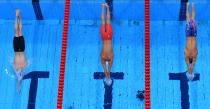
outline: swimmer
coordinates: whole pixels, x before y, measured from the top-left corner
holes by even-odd
[[[16,77],[17,81],[17,90],[19,94],[21,90],[21,82],[23,78],[24,74],[24,72],[23,71],[27,64],[26,58],[24,53],[25,47],[25,43],[24,38],[22,32],[22,21],[20,13],[20,10],[18,9],[16,10],[15,25],[14,24],[15,31],[15,35],[13,39],[13,46],[15,54],[14,58],[14,62],[13,64]]]
[[[113,60],[114,55],[112,45],[112,26],[110,20],[110,15],[109,6],[106,4],[102,4],[102,13],[101,17],[102,23],[100,30],[102,41],[102,50],[100,55],[101,59],[101,62],[104,70],[105,76],[105,83],[108,83],[106,84],[111,85],[112,81],[110,78],[110,71],[112,66]],[[106,6],[107,12],[106,16],[106,20],[105,22],[104,9]],[[107,67],[106,63],[108,64],[108,70],[107,72],[106,65]]]
[[[186,46],[184,50],[185,59],[187,66],[190,78],[193,78],[193,72],[196,61],[197,56],[198,52],[196,43],[197,29],[197,25],[195,19],[195,12],[194,3],[192,3],[192,17],[190,17],[189,8],[189,3],[185,4],[187,5],[186,12],[186,26],[185,30],[186,34]]]
[[[110,18],[111,20],[113,17],[113,0],[105,0],[105,1],[108,5],[109,6]]]

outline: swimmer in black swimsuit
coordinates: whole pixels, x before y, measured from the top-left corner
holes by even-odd
[[[197,25],[195,19],[195,12],[194,3],[192,3],[192,17],[190,17],[189,8],[189,3],[187,3],[186,16],[186,26],[185,30],[186,34],[186,46],[184,50],[185,59],[187,66],[190,78],[191,79],[193,79],[193,73],[194,67],[196,60],[198,52],[197,45],[196,45],[197,29]]]
[[[26,58],[24,53],[25,47],[25,43],[24,38],[22,34],[22,20],[20,14],[20,10],[17,9],[16,11],[15,26],[15,35],[13,39],[13,46],[15,54],[14,61],[14,70],[16,75],[17,83],[17,89],[20,94],[21,86],[21,82],[23,78],[23,75],[24,77],[23,71],[27,64]]]

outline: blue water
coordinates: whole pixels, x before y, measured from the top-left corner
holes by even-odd
[[[151,21],[151,34],[152,38],[151,43],[151,107],[155,109],[178,109],[182,108],[181,103],[180,81],[176,80],[169,80],[169,73],[176,73],[183,72],[187,70],[184,58],[184,50],[186,37],[184,32],[185,22],[173,21]],[[198,33],[197,38],[198,54],[196,63],[195,67],[196,71],[200,74],[200,81],[188,82],[189,88],[189,95],[190,109],[207,109],[210,103],[209,98],[210,100],[209,90],[210,86],[209,85],[210,79],[208,78],[209,74],[209,45],[208,41],[210,40],[209,33],[210,32],[208,27],[209,23],[208,21],[198,21]]]
[[[101,15],[101,4],[104,3],[104,0],[71,0],[71,4],[70,9],[71,7],[70,15],[71,19],[88,20],[99,20]],[[113,10],[114,17],[115,19],[130,20],[143,20],[144,18],[144,1],[142,0],[114,0],[113,2],[114,12]],[[0,3],[0,7],[1,16],[2,14],[1,19],[14,19],[12,15],[11,17],[11,13],[13,13],[16,8],[19,8],[22,12],[23,13],[28,13],[21,16],[26,20],[36,19],[36,18],[32,4],[31,0],[20,0],[22,1],[15,0],[11,1],[7,0],[1,0]],[[63,14],[64,10],[64,8],[65,0],[38,0],[40,1],[40,5],[42,12],[44,18],[50,20],[48,19],[59,20],[63,20],[64,16]]]
[[[101,45],[100,36],[99,32],[100,22],[86,24],[88,23],[83,24],[79,21],[74,24],[70,25],[69,45],[68,46],[66,72],[65,80],[64,99],[64,107],[73,106],[77,109],[81,109],[85,108],[92,109],[103,109],[103,104],[104,88],[102,80],[94,80],[93,77],[94,72],[103,70],[100,60],[100,55]],[[139,109],[139,107],[142,107],[143,103],[139,101],[135,98],[137,90],[144,88],[144,71],[143,67],[144,61],[144,53],[143,22],[139,22],[139,25],[134,25],[132,21],[117,21],[113,23],[113,40],[114,52],[115,56],[112,70],[114,72],[124,72],[124,80],[116,80],[113,87],[113,109],[128,109],[130,108],[135,109]]]
[[[185,81],[188,84],[183,85],[180,80],[169,80],[169,73],[181,73],[187,70],[185,62],[184,54],[184,50],[186,38],[185,33],[185,27],[186,21],[181,21],[183,22],[178,21],[179,15],[180,3],[172,2],[168,2],[153,2],[152,8],[151,10],[152,14],[151,28],[151,108],[154,109],[208,109],[210,103],[209,99],[210,99],[209,91],[210,87],[209,88],[210,79],[208,78],[210,74],[209,71],[209,47],[210,49],[209,42],[210,38],[209,37],[209,15],[204,13],[204,10],[208,11],[209,6],[206,1],[200,2],[199,1],[195,2],[196,16],[198,27],[197,40],[198,54],[196,63],[195,68],[196,72],[201,75],[200,76],[199,80],[191,82]],[[189,89],[186,94],[190,96],[188,100],[186,96],[182,101],[181,96],[185,96],[185,94],[181,92],[186,89],[187,86],[189,86]],[[157,8],[153,7],[156,4],[161,10],[165,9],[165,11],[160,11],[160,15],[154,14]],[[185,108],[183,107],[189,105],[189,108]],[[185,105],[181,105],[182,102]]]
[[[56,104],[57,94],[59,67],[61,46],[61,42],[62,24],[56,21],[46,21],[48,20],[38,22],[38,21],[23,21],[23,34],[25,38],[26,48],[25,53],[29,61],[29,65],[26,70],[26,74],[32,71],[49,71],[50,73],[49,78],[45,79],[39,79],[36,100],[36,109],[40,109],[55,108]],[[28,79],[23,81],[21,95],[17,95],[15,79],[6,74],[5,69],[8,69],[9,74],[13,75],[12,65],[14,54],[13,47],[12,43],[14,35],[14,22],[6,20],[1,20],[0,27],[0,35],[2,38],[0,45],[1,53],[1,64],[0,62],[1,68],[0,85],[1,89],[0,100],[0,108],[5,109],[25,109],[27,108],[29,92],[30,82]]]
[[[178,21],[179,17],[179,14],[181,6],[181,1],[186,1],[184,0],[150,0],[150,18],[153,22],[154,20],[159,21],[160,19],[160,21],[164,20],[169,21],[167,20],[174,21]],[[195,3],[196,17],[197,20],[201,20],[201,21],[205,20],[209,20],[210,18],[210,14],[207,13],[210,13],[210,9],[209,0],[188,0],[190,3],[193,2]]]
[[[26,47],[25,52],[30,64],[26,69],[26,73],[34,71],[49,71],[49,78],[39,78],[38,81],[37,94],[35,97],[37,102],[31,102],[31,104],[35,104],[35,109],[56,109],[60,61],[62,32],[63,28],[63,18],[64,0],[58,0],[54,2],[48,0],[40,0],[40,4],[44,20],[37,21],[30,1],[24,0],[22,2],[1,0],[0,5],[0,10],[4,16],[0,17],[0,34],[1,38],[0,51],[0,87],[1,91],[0,96],[0,109],[27,109],[29,97],[29,92],[34,90],[29,88],[32,80],[28,79],[23,80],[21,95],[17,95],[15,79],[10,76],[14,76],[12,68],[12,65],[14,53],[12,43],[14,35],[14,17],[16,8],[20,8],[21,10],[23,21],[23,34],[25,38]],[[100,60],[101,42],[99,31],[101,21],[100,20],[101,8],[100,8],[102,1],[92,2],[77,1],[73,0],[71,7],[71,17],[69,28],[69,34],[67,52],[64,90],[63,105],[63,109],[103,109],[104,101],[104,95],[105,91],[103,81],[102,79],[98,80],[93,78],[94,72],[102,72],[103,70]],[[113,24],[113,35],[114,61],[112,69],[112,72],[124,72],[124,80],[114,80],[114,83],[112,93],[112,109],[144,109],[144,102],[140,101],[136,98],[137,90],[144,90],[144,43],[143,2],[141,1],[130,2],[129,0],[123,1],[114,1],[114,6],[119,6],[119,8],[115,8]],[[10,73],[5,72],[5,68]],[[131,9],[127,7],[132,6]],[[138,9],[141,11],[134,11]]]
[[[151,108],[154,109],[182,109],[181,104],[181,96],[180,81],[176,80],[169,80],[169,73],[177,73],[184,72],[187,70],[184,58],[184,53],[185,41],[186,39],[184,30],[185,26],[185,22],[173,21],[151,21],[151,37],[152,35],[151,42]],[[189,88],[189,95],[190,109],[207,109],[210,103],[209,98],[210,100],[209,89],[210,89],[209,84],[210,80],[208,77],[210,76],[209,71],[209,57],[210,59],[209,51],[210,47],[208,42],[210,41],[209,34],[210,32],[208,27],[209,23],[208,21],[198,21],[198,33],[197,38],[198,54],[196,64],[195,66],[196,72],[200,74],[200,80],[198,81],[188,82]]]
[[[199,1],[195,1],[196,11],[196,17],[198,25],[198,35],[197,39],[198,53],[197,61],[195,67],[196,71],[200,76],[199,80],[191,82],[185,81],[185,86],[180,86],[180,80],[169,80],[169,73],[181,73],[186,71],[186,65],[184,59],[184,49],[186,37],[184,31],[185,21],[179,22],[180,0],[173,1],[163,0],[152,0],[151,5],[151,21],[150,25],[151,31],[151,59],[151,109],[183,109],[181,103],[185,102],[184,106],[189,106],[190,109],[208,109],[210,102],[209,92],[210,87],[209,70],[209,52],[210,48],[209,41],[210,30],[209,29],[209,14],[205,14],[210,10],[208,0]],[[30,102],[35,105],[36,109],[51,109],[56,108],[59,69],[60,63],[61,40],[63,27],[63,18],[64,0],[53,1],[47,0],[40,0],[40,5],[44,19],[41,21],[37,21],[30,1],[24,0],[21,2],[15,1],[9,2],[2,0],[0,3],[0,12],[2,12],[0,20],[0,34],[1,38],[0,49],[0,86],[1,90],[0,97],[0,109],[26,109],[28,104],[31,81],[30,79],[24,79],[21,95],[17,95],[15,79],[13,77],[12,62],[14,54],[13,49],[12,42],[14,34],[14,13],[16,8],[20,8],[22,13],[23,21],[23,31],[26,43],[26,48],[25,52],[30,64],[26,69],[26,73],[34,71],[49,71],[49,78],[40,78],[38,84],[36,102]],[[88,1],[80,1],[72,0],[70,19],[66,66],[63,103],[63,109],[103,109],[105,92],[103,80],[97,80],[93,78],[94,72],[102,72],[103,70],[100,61],[101,40],[99,32],[100,24],[101,4],[102,0],[96,2]],[[114,0],[114,7],[113,33],[114,60],[112,72],[124,72],[124,80],[114,80],[112,95],[112,109],[144,109],[144,102],[136,99],[137,90],[144,90],[144,12],[143,1],[139,0],[131,1],[127,0],[123,1],[119,0]],[[187,85],[189,88],[187,92],[190,100],[180,100],[185,95],[181,91],[186,89]],[[6,75],[5,69],[10,73]]]
[[[208,109],[210,104],[210,98],[209,91],[210,87],[209,58],[210,58],[209,51],[210,48],[209,43],[210,39],[209,37],[210,33],[209,26],[209,9],[209,0],[188,0],[191,2],[195,2],[196,18],[198,26],[197,39],[198,54],[196,63],[195,68],[196,73],[200,74],[199,80],[191,82],[183,80],[187,76],[181,76],[177,79],[181,79],[183,81],[177,80],[169,80],[169,73],[183,74],[187,69],[184,56],[184,49],[186,41],[185,30],[186,21],[179,21],[180,4],[181,0],[172,1],[166,0],[151,0],[151,20],[150,24],[151,32],[150,30],[151,40],[151,76],[151,109]],[[188,100],[186,95],[190,95]],[[180,98],[184,96],[184,100]],[[184,106],[190,106],[187,108]],[[187,87],[189,88],[187,92]]]

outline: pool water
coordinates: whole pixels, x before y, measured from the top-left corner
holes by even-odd
[[[35,6],[31,2],[24,0],[21,2],[4,0],[0,2],[0,10],[3,16],[0,19],[0,34],[1,38],[0,49],[0,68],[1,72],[0,81],[0,88],[2,89],[0,95],[0,109],[51,109],[56,108],[58,87],[59,73],[61,50],[61,45],[63,26],[63,22],[64,0],[40,0],[39,4]],[[99,31],[101,23],[100,19],[101,11],[101,6],[102,0],[88,1],[80,1],[72,0],[71,5],[69,31],[67,51],[66,65],[63,104],[63,109],[107,109],[104,107],[105,91],[104,85],[102,79],[94,79],[94,72],[102,72],[103,70],[100,60],[101,44],[102,44]],[[124,74],[124,78],[119,80],[114,80],[114,84],[112,87],[112,98],[107,98],[112,100],[112,109],[144,109],[144,101],[141,101],[136,98],[137,91],[145,89],[144,88],[144,23],[143,19],[144,13],[143,0],[135,1],[126,0],[124,1],[117,0],[113,2],[114,8],[114,18],[112,22],[113,30],[114,64],[113,62],[112,72],[121,72]],[[26,45],[25,53],[28,59],[30,64],[25,70],[27,77],[23,80],[21,93],[19,96],[16,90],[16,83],[13,72],[12,63],[14,55],[13,47],[12,43],[14,35],[14,25],[15,9],[20,8],[23,20],[23,33]]]
[[[209,70],[209,57],[210,59],[209,50],[210,49],[209,42],[210,38],[209,37],[210,33],[209,26],[209,14],[203,13],[209,11],[209,1],[207,0],[200,1],[190,0],[195,2],[195,6],[197,26],[198,30],[197,35],[197,40],[198,54],[195,67],[195,72],[200,76],[194,81],[190,82],[186,80],[186,76],[184,72],[187,70],[184,55],[184,50],[186,41],[185,30],[186,21],[179,21],[179,17],[181,9],[181,0],[173,1],[166,1],[151,0],[151,20],[150,24],[151,32],[150,30],[151,36],[151,91],[151,109],[207,109],[210,103],[209,91],[210,87]],[[160,10],[158,14],[157,9]]]

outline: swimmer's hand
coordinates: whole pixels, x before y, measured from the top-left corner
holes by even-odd
[[[190,74],[189,72],[187,76],[187,77],[189,81],[192,81],[193,80],[195,76],[194,73]]]
[[[106,3],[105,4],[105,5],[108,9],[109,5]]]
[[[104,83],[109,86],[112,84],[112,80],[109,76],[109,78],[104,78]]]
[[[189,81],[192,81],[193,80],[195,76],[193,72],[193,69],[190,67],[186,73],[186,75]]]

